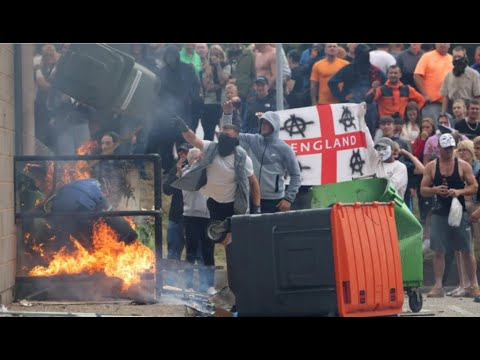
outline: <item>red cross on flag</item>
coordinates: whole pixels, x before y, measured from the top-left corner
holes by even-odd
[[[294,151],[300,164],[302,179],[302,185],[318,185],[352,180],[353,177],[367,176],[371,174],[369,167],[366,150],[367,145],[365,135],[368,130],[364,118],[363,104],[348,104],[321,105],[278,111],[281,119],[281,127],[279,135]]]

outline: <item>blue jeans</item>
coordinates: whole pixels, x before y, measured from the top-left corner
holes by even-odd
[[[176,222],[169,220],[167,228],[167,243],[168,253],[167,258],[170,259],[180,260],[185,244],[184,227],[183,218]]]

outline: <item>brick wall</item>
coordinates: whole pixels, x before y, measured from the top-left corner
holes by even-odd
[[[13,59],[13,44],[0,44],[0,303],[4,304],[8,304],[13,301],[13,291],[15,278],[16,244],[14,217],[13,177],[14,133],[14,91],[13,76],[14,72]]]

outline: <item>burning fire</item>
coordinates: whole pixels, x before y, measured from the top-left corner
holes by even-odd
[[[56,177],[56,189],[57,189],[64,185],[76,180],[92,178],[90,169],[94,163],[83,160],[77,160],[79,161],[66,162],[58,166],[57,170],[58,174]],[[53,161],[47,161],[46,175],[44,179],[36,178],[37,185],[44,194],[43,198],[37,200],[34,206],[37,206],[45,201],[49,197],[52,195],[53,189],[53,183],[55,170]],[[76,155],[86,155],[92,152],[97,145],[96,140],[90,140],[79,147],[76,151]],[[30,167],[38,167],[38,164],[27,164],[22,170],[26,173],[30,173]]]
[[[147,271],[153,272],[155,258],[153,253],[150,249],[139,242],[138,240],[128,245],[118,240],[118,235],[104,221],[100,220],[94,224],[93,237],[93,252],[88,252],[75,238],[69,237],[75,246],[75,251],[69,253],[63,248],[55,254],[48,267],[40,266],[34,267],[28,274],[32,276],[50,276],[64,274],[78,274],[83,272],[94,273],[103,271],[108,277],[119,277],[122,281],[122,291],[127,291],[131,285],[140,282],[140,273]]]
[[[82,145],[76,150],[76,154],[79,155],[85,155],[89,153],[93,150],[94,150],[97,145],[97,143],[95,140],[91,140]]]
[[[72,163],[67,163],[63,166],[61,180],[63,184],[67,184],[73,181],[83,179],[91,178],[90,170],[91,166],[87,161],[82,160],[80,161],[75,161],[73,165]],[[89,153],[94,150],[97,145],[95,140],[92,140],[79,147],[76,151],[76,155],[85,155]]]
[[[66,247],[53,254],[46,254],[43,248],[43,244],[37,245],[30,234],[25,234],[25,242],[32,242],[31,249],[39,254],[44,259],[50,261],[47,267],[43,266],[36,266],[28,272],[30,276],[51,276],[65,274],[71,274],[103,272],[110,277],[116,277],[122,279],[122,291],[127,291],[131,285],[140,282],[140,274],[147,271],[153,272],[155,260],[154,253],[138,241],[127,245],[123,242],[119,241],[117,233],[107,225],[104,221],[100,220],[93,225],[93,250],[89,251],[76,239],[70,235],[70,240],[74,245],[75,251],[67,251]],[[78,160],[70,162],[62,162],[55,170],[53,161],[46,161],[43,176],[38,176],[39,170],[34,177],[36,184],[43,193],[42,199],[37,200],[35,205],[39,205],[51,196],[54,191],[64,185],[76,180],[91,178],[91,168],[99,161],[90,161]],[[81,155],[89,154],[98,144],[93,140],[86,143],[77,149],[76,154]],[[39,168],[39,165],[29,164],[22,169],[27,173],[31,172],[29,168]],[[136,225],[132,218],[125,217],[132,228],[136,231]],[[55,175],[55,189],[53,187]]]
[[[129,224],[132,228],[132,229],[136,231],[137,230],[137,226],[135,222],[134,223],[134,218],[131,216],[125,216],[124,218]]]

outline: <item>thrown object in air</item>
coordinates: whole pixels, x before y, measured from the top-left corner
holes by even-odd
[[[51,85],[80,102],[101,110],[111,110],[117,113],[126,115],[131,118],[141,119],[148,113],[155,96],[155,90],[158,85],[158,79],[154,73],[134,61],[133,57],[104,44],[72,44],[65,53],[63,53],[57,64]]]

